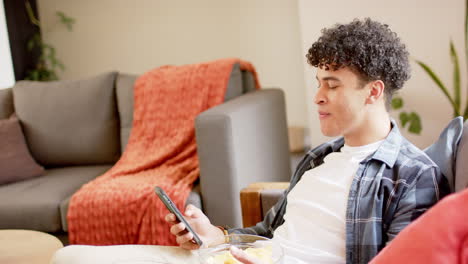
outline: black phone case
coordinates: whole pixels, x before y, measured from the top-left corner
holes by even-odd
[[[155,192],[166,207],[169,211],[175,215],[177,219],[185,225],[187,230],[193,234],[193,239],[197,244],[201,246],[203,243],[196,233],[188,223],[181,213],[163,189],[158,186],[155,187]]]

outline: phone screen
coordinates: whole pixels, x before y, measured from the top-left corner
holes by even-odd
[[[179,222],[181,222],[185,224],[187,230],[193,234],[193,241],[200,246],[203,244],[202,240],[200,239],[196,233],[191,227],[178,209],[163,189],[158,186],[155,187],[155,192],[166,207],[169,211],[175,215]]]

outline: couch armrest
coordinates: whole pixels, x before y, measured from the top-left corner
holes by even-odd
[[[276,204],[279,199],[281,198],[285,191],[289,186],[289,182],[260,182],[251,184],[247,187],[242,189],[240,193],[241,206],[242,210],[243,226],[248,227],[256,225],[258,222],[262,221],[267,211]]]
[[[198,156],[200,161],[200,184],[204,210],[214,225],[226,225],[232,227],[240,227],[242,223],[239,195],[241,189],[254,182],[275,181],[289,181],[291,175],[284,95],[280,89],[265,89],[248,93],[221,104],[204,112],[197,117],[195,124]]]

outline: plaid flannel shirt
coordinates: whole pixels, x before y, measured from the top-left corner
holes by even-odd
[[[367,263],[390,241],[405,227],[422,214],[444,196],[451,192],[447,181],[437,166],[427,155],[404,138],[400,133],[396,124],[392,120],[392,129],[377,151],[362,161],[358,168],[349,190],[346,217],[346,263]],[[287,201],[287,196],[290,191],[298,182],[305,172],[323,163],[323,158],[332,152],[339,151],[344,144],[344,139],[340,138],[323,144],[308,152],[299,164],[291,180],[289,188],[275,206],[269,210],[263,221],[252,227],[235,229],[230,229],[228,233],[241,233],[261,235],[271,238],[275,229],[283,224]]]

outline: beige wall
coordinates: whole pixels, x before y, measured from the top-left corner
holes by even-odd
[[[454,40],[456,46],[460,53],[463,49],[464,7],[464,0],[441,1],[437,0],[394,0],[390,1],[376,0],[333,1],[299,0],[299,9],[302,44],[302,50],[306,50],[318,37],[322,28],[330,26],[338,22],[343,23],[351,21],[354,17],[370,17],[388,24],[405,42],[412,57],[422,60],[432,66],[435,70],[448,85],[452,86],[452,67],[448,51],[450,37]],[[409,135],[405,133],[410,140],[420,147],[426,147],[437,138],[442,129],[451,119],[452,112],[448,102],[440,91],[422,70],[412,60],[412,77],[407,83],[401,92],[406,104],[405,109],[418,112],[422,118],[423,130],[420,136]],[[315,87],[315,71],[304,63],[309,120],[310,134],[312,145],[328,140],[320,134],[316,107],[312,100]],[[461,57],[463,73],[465,68],[464,57]],[[464,84],[466,75],[464,73],[462,77]],[[462,87],[466,95],[466,86]]]
[[[257,69],[263,87],[280,86],[286,94],[289,125],[309,126],[311,144],[316,145],[326,140],[320,133],[315,107],[312,102],[315,72],[305,62],[304,55],[311,43],[317,39],[321,29],[337,22],[347,22],[356,17],[371,17],[389,24],[401,37],[407,45],[412,57],[420,59],[430,64],[448,85],[452,84],[452,68],[448,52],[449,38],[453,39],[459,51],[463,49],[464,0],[411,0],[377,1],[373,0],[337,1],[299,0],[201,0],[197,1],[125,0],[74,1],[70,0],[38,0],[40,14],[45,31],[44,39],[56,46],[58,54],[68,69],[59,75],[65,79],[81,78],[110,70],[134,73],[142,73],[160,65],[194,63],[224,57],[239,57],[253,62]],[[441,92],[420,68],[412,61],[413,75],[401,92],[406,104],[405,110],[416,111],[421,115],[424,128],[421,136],[404,133],[407,137],[421,147],[425,147],[436,139],[440,131],[451,118],[451,108]],[[68,32],[59,26],[54,13],[58,9],[77,19],[74,31]],[[464,57],[461,68],[465,69]]]
[[[64,79],[82,78],[111,70],[139,74],[161,65],[170,64],[178,65],[211,60],[224,57],[239,57],[252,62],[256,67],[263,87],[281,87],[286,94],[289,124],[307,126],[307,120],[303,67],[304,55],[301,48],[297,2],[289,0],[208,0],[188,1],[138,0],[133,1],[125,0],[38,0],[39,12],[44,30],[44,39],[56,47],[58,56],[66,66],[66,71],[59,75]],[[77,21],[73,32],[68,32],[58,24],[55,14],[57,10],[63,11]]]

